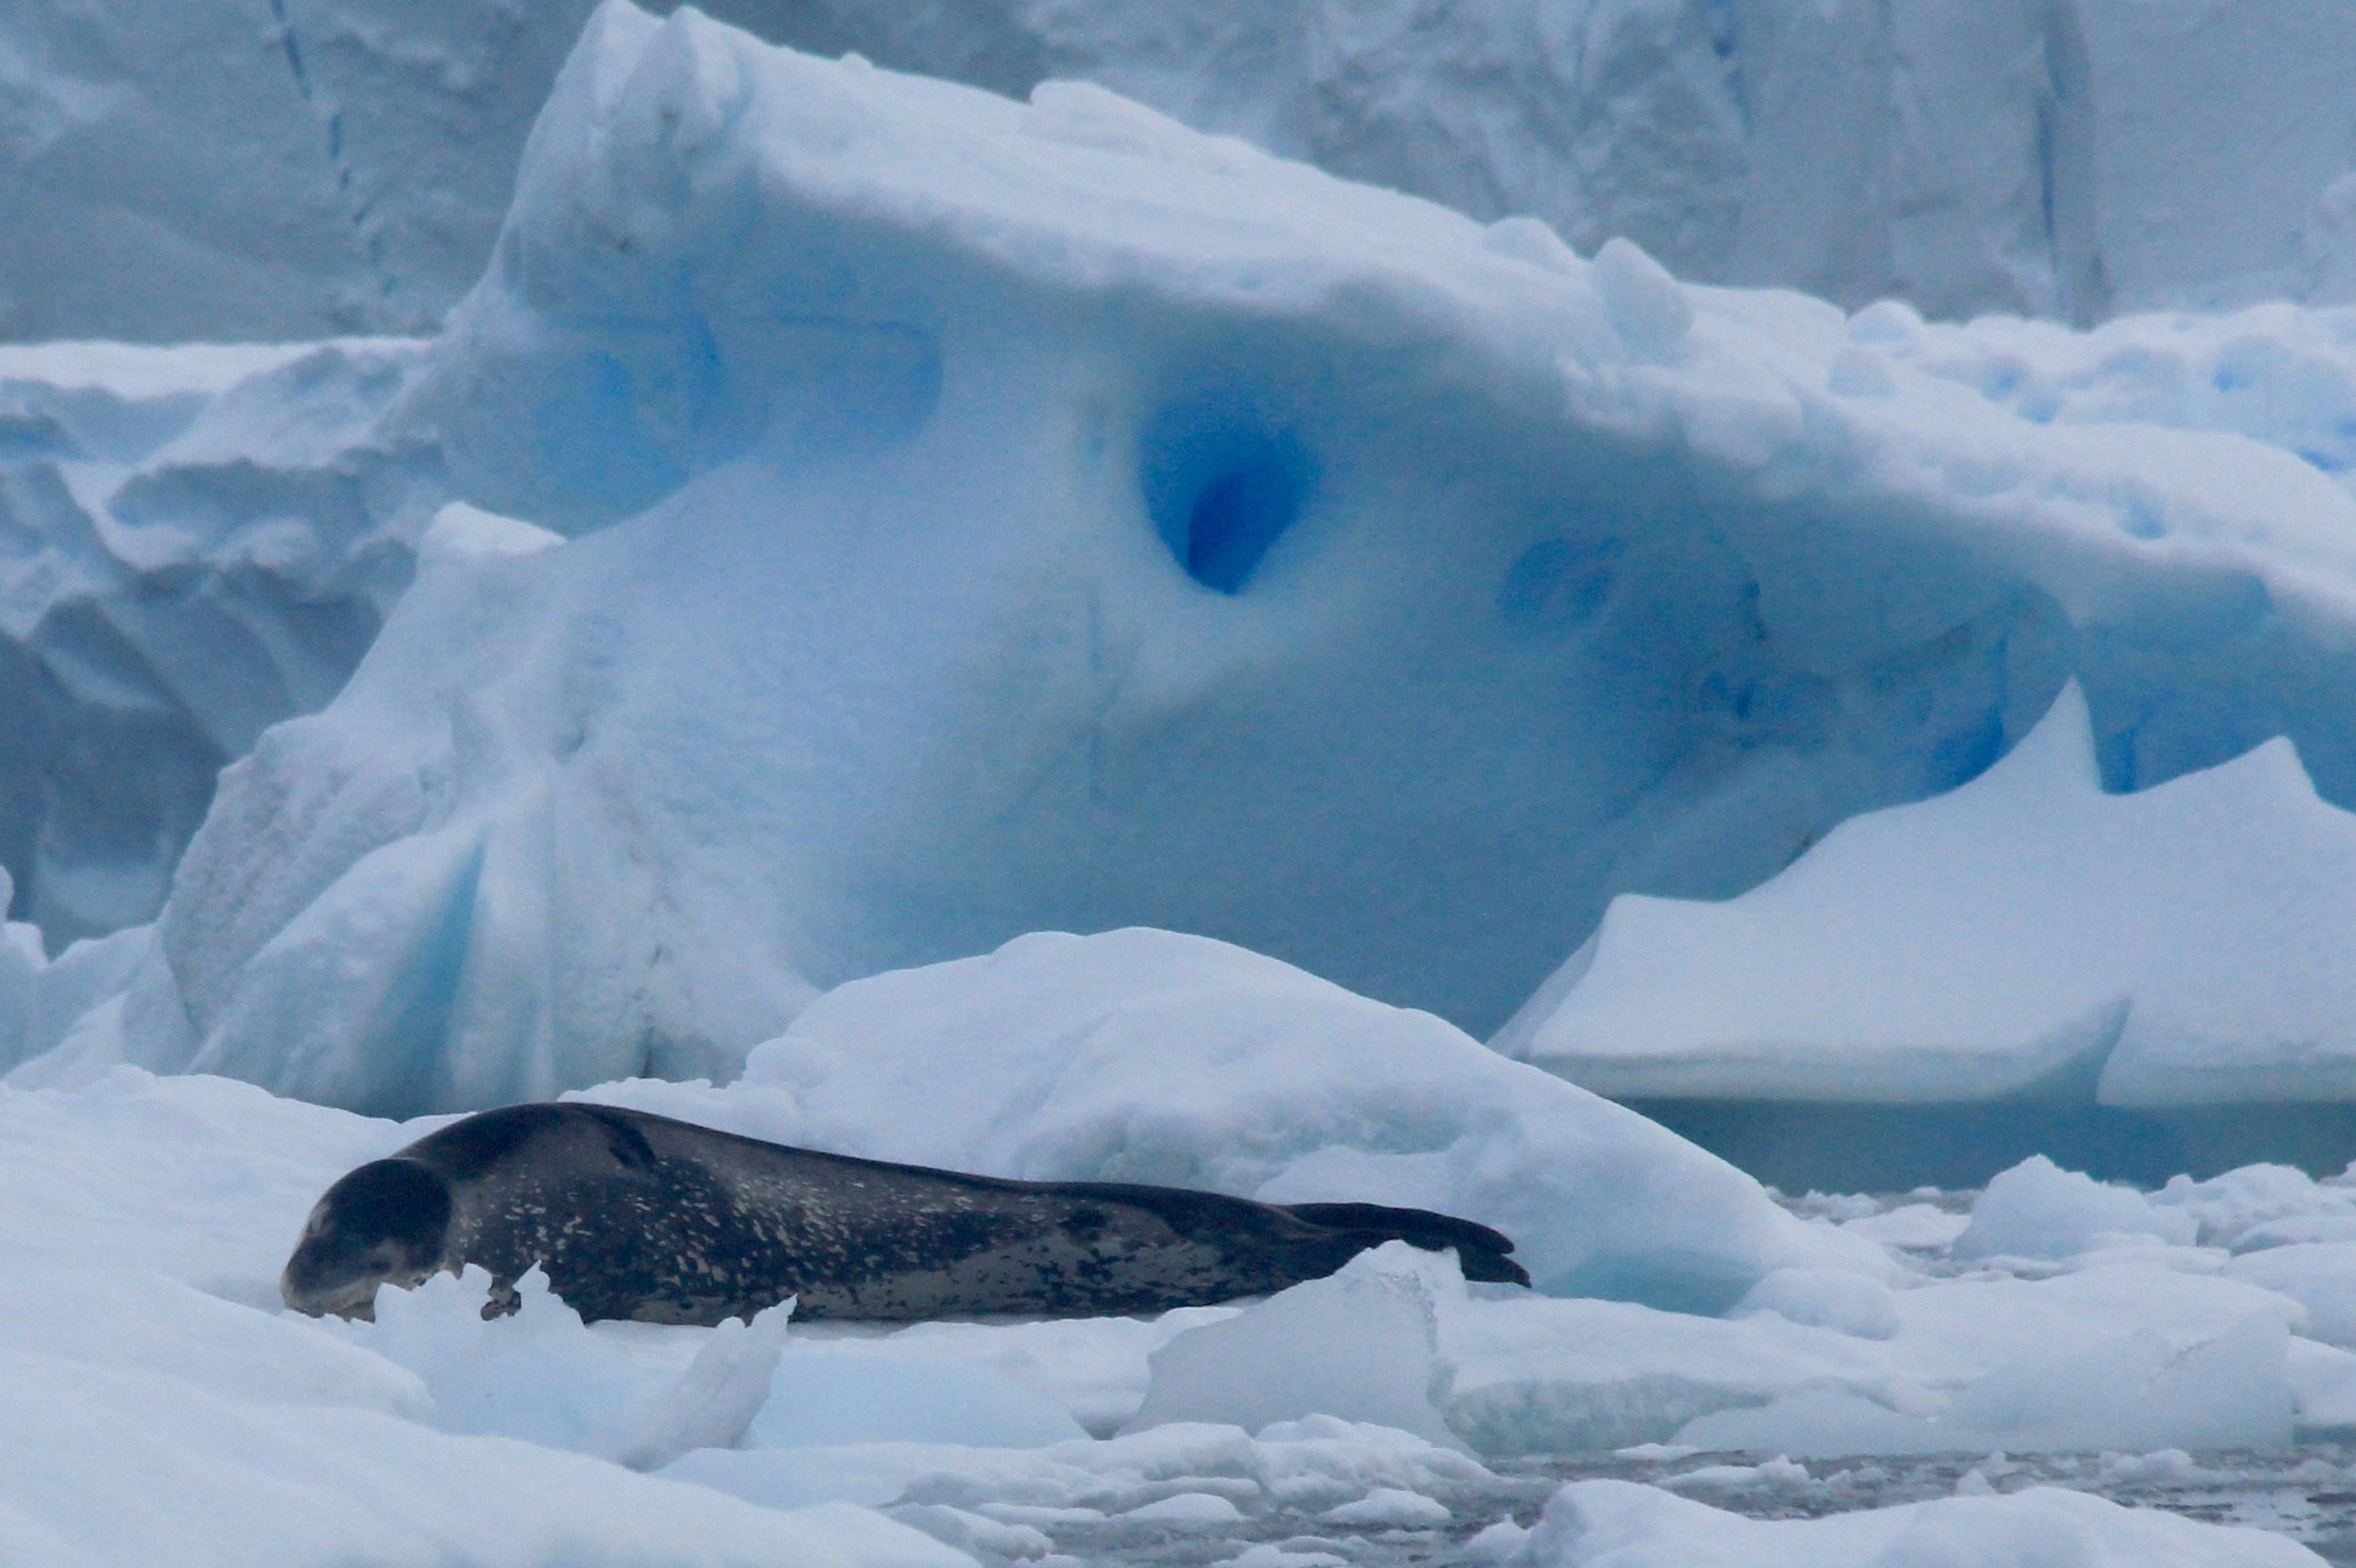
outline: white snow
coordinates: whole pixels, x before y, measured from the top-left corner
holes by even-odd
[[[2030,737],[1977,779],[1937,798],[1845,822],[1774,879],[1734,900],[1712,904],[1627,896],[1615,901],[1591,942],[1497,1039],[1500,1048],[1612,1096],[1938,1102],[2030,1096],[2135,1107],[2356,1099],[2356,816],[2320,800],[2290,744],[2275,741],[2220,765],[2120,796],[2102,792],[2083,697],[2071,686]]]

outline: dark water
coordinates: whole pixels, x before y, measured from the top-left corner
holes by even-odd
[[[1548,1496],[1565,1480],[1606,1477],[1669,1485],[1694,1500],[1760,1519],[1804,1518],[1936,1498],[1985,1487],[2002,1494],[2045,1484],[2089,1492],[2127,1506],[2161,1508],[2201,1521],[2273,1530],[2301,1542],[2331,1563],[2356,1565],[2356,1442],[2269,1452],[2195,1453],[2188,1462],[2112,1456],[1930,1456],[1809,1462],[1801,1476],[1783,1466],[1764,1467],[1747,1483],[1705,1485],[1695,1472],[1746,1462],[1705,1454],[1671,1462],[1536,1460],[1500,1463],[1492,1481],[1464,1481],[1430,1493],[1454,1515],[1448,1524],[1415,1529],[1350,1530],[1321,1523],[1314,1516],[1240,1502],[1243,1521],[1206,1526],[1137,1525],[1112,1520],[1041,1526],[1060,1557],[1124,1568],[1212,1568],[1262,1543],[1290,1553],[1323,1553],[1359,1568],[1483,1563],[1465,1544],[1498,1519],[1533,1524]]]
[[[2180,1172],[2202,1179],[2252,1162],[2291,1165],[2317,1177],[2336,1174],[2356,1159],[2356,1105],[2202,1106],[2147,1112],[2095,1105],[2083,1100],[1906,1105],[1635,1100],[1629,1105],[1770,1184],[1789,1192],[1902,1191],[1923,1185],[1955,1189],[1981,1187],[1995,1174],[2036,1153],[2099,1179],[2154,1188]]]

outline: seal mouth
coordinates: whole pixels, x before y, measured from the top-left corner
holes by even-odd
[[[444,1238],[452,1209],[443,1178],[414,1161],[397,1157],[365,1164],[335,1183],[316,1205],[280,1278],[281,1298],[290,1309],[314,1316],[335,1315],[360,1320],[372,1320],[377,1290],[385,1283],[413,1287],[432,1275],[442,1260]]]
[[[376,1266],[328,1283],[321,1281],[318,1268],[305,1266],[313,1262],[299,1252],[281,1275],[280,1294],[287,1308],[314,1317],[332,1315],[356,1321],[374,1321],[377,1295],[383,1288],[414,1289],[423,1284],[436,1271],[431,1267],[405,1268],[376,1259]]]
[[[368,1278],[329,1287],[300,1279],[296,1266],[291,1263],[280,1279],[280,1294],[287,1308],[316,1318],[332,1315],[352,1320],[373,1321],[376,1293],[384,1281],[379,1278]]]
[[[373,1317],[374,1295],[384,1276],[377,1270],[351,1268],[347,1258],[345,1267],[329,1266],[334,1260],[324,1257],[316,1237],[306,1237],[284,1268],[279,1281],[280,1297],[288,1308],[311,1316]]]

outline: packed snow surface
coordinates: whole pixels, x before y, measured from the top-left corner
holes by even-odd
[[[1981,776],[1942,796],[1851,819],[1763,886],[1722,904],[1625,897],[1614,902],[1593,939],[1494,1043],[1611,1096],[1906,1102],[2042,1098],[2140,1108],[2356,1099],[2356,816],[2320,800],[2289,743],[2273,741],[2229,762],[2127,795],[2103,792],[2083,699],[2073,685],[2030,736]]]
[[[469,499],[557,533],[456,514],[354,679],[324,713],[278,727],[228,773],[106,1041],[152,1067],[203,1065],[381,1113],[476,1105],[640,1072],[727,1076],[820,991],[869,973],[985,952],[1024,931],[1151,925],[1208,933],[1483,1033],[1512,1015],[1622,892],[1723,898],[1759,882],[1854,812],[1940,792],[1980,773],[2079,679],[2107,784],[2142,789],[2289,735],[2324,800],[2356,799],[2356,506],[2312,427],[2356,398],[2339,318],[2258,313],[2229,334],[2151,319],[2092,340],[1927,329],[1910,312],[1686,287],[1624,241],[1583,260],[1533,220],[1491,226],[1192,132],[1092,86],[1042,87],[1030,104],[770,48],[693,14],[659,23],[618,2],[598,12],[534,131],[497,261],[400,401]],[[2006,355],[2046,373],[2051,395],[2014,403]]]
[[[0,1244],[12,1266],[0,1297],[0,1355],[14,1398],[0,1403],[0,1558],[47,1563],[400,1564],[1012,1563],[1056,1552],[1204,1564],[1290,1550],[1351,1561],[1399,1529],[1415,1541],[1480,1535],[1473,1561],[1591,1562],[1614,1540],[1638,1561],[1822,1562],[1977,1562],[2000,1542],[2062,1564],[2314,1562],[2287,1541],[2049,1491],[1987,1495],[2012,1473],[2137,1498],[2234,1480],[2182,1450],[2241,1450],[2245,1467],[2356,1428],[2356,1364],[2347,1322],[2323,1310],[2329,1270],[2268,1266],[2329,1245],[2294,1239],[2356,1224],[2356,1189],[2268,1167],[2142,1195],[2045,1168],[2013,1174],[1973,1203],[1813,1199],[1789,1223],[1877,1259],[1873,1275],[1793,1266],[1767,1275],[1726,1317],[1464,1283],[1448,1259],[1393,1245],[1270,1299],[1134,1318],[793,1327],[784,1308],[713,1330],[583,1323],[532,1274],[516,1315],[485,1321],[480,1270],[382,1296],[373,1323],[305,1319],[278,1308],[274,1278],[312,1200],[336,1176],[443,1123],[370,1120],[213,1077],[119,1071],[78,1090],[0,1089]],[[1906,1454],[2104,1448],[2136,1458],[1971,1470],[1955,1502],[1876,1508]],[[759,1102],[745,1090],[635,1083],[606,1091],[740,1126]],[[1540,1515],[1513,1466],[1537,1454],[1670,1487],[1576,1484]],[[1781,1499],[1804,1512],[1863,1509],[1820,1527],[1741,1522]],[[2293,1487],[2347,1488],[2346,1464],[2309,1459]],[[1609,1188],[1564,1200],[1627,1207]]]
[[[1452,6],[1197,0],[1178,11],[1151,0],[718,0],[705,8],[777,41],[1024,95],[1046,78],[1087,79],[1211,131],[1490,219],[1534,214],[1585,252],[1625,235],[1694,279],[1803,288],[1852,307],[1892,295],[1942,317],[2002,310],[2090,319],[2122,309],[2356,298],[2356,19],[2331,0],[1521,0]],[[592,0],[179,0],[103,6],[24,0],[0,16],[0,209],[43,214],[0,233],[0,336],[295,336],[432,326],[489,257],[526,134]]]

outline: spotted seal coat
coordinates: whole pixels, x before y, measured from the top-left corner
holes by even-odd
[[[318,1202],[281,1280],[284,1300],[303,1313],[369,1316],[379,1284],[413,1285],[436,1273],[480,1264],[495,1281],[485,1316],[515,1306],[514,1282],[539,1264],[556,1293],[585,1318],[710,1325],[797,1297],[797,1317],[896,1321],[979,1315],[1078,1315],[1150,1312],[1264,1294],[1330,1273],[1361,1250],[1392,1239],[1457,1251],[1468,1280],[1529,1282],[1503,1234],[1469,1221],[1416,1210],[1352,1203],[1268,1204],[1208,1192],[1121,1183],[1024,1183],[779,1146],[636,1110],[571,1102],[518,1105],[471,1116],[341,1177]]]

